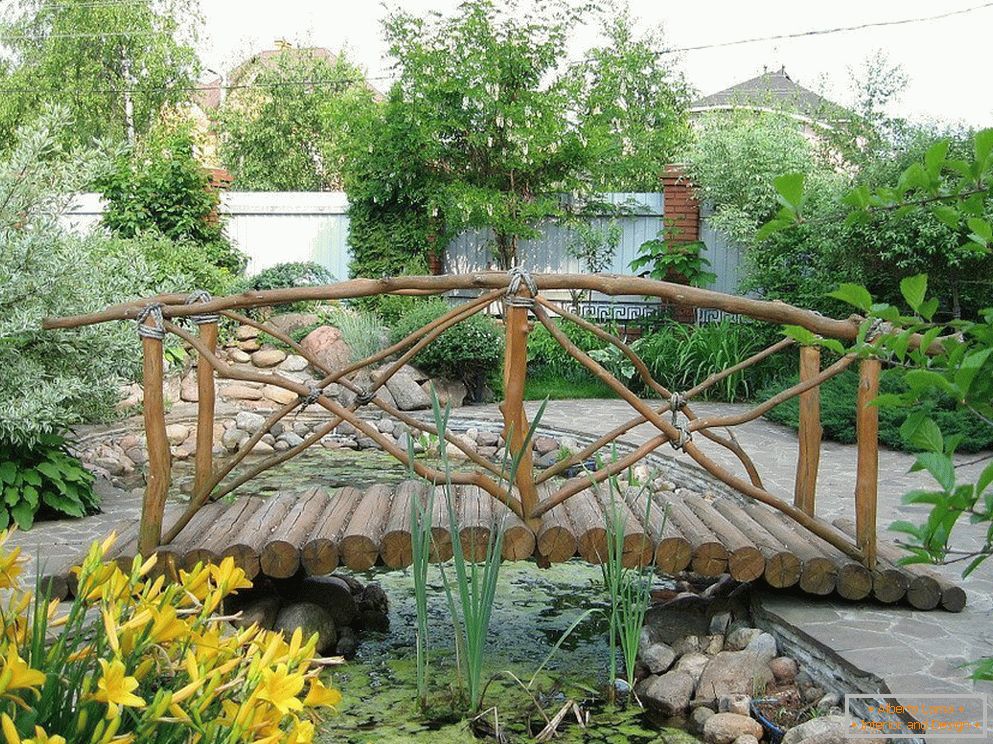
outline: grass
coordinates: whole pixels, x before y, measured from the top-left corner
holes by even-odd
[[[533,376],[529,376],[526,381],[524,396],[526,400],[546,400],[617,398],[617,396],[609,386],[593,378],[579,380],[563,379],[553,375],[539,373]]]

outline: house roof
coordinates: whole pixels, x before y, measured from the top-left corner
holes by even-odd
[[[808,119],[821,122],[838,119],[842,107],[793,81],[782,66],[778,71],[767,71],[760,75],[692,102],[689,108],[692,113],[716,110],[743,109],[776,110],[787,111]]]

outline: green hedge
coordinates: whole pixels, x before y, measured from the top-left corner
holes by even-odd
[[[821,385],[821,421],[825,438],[840,443],[850,444],[856,441],[855,415],[858,383],[858,373],[848,370]],[[993,430],[974,416],[957,408],[954,400],[944,395],[925,404],[924,408],[940,427],[946,438],[955,434],[963,434],[963,439],[958,449],[964,452],[976,452],[993,447]],[[900,434],[900,428],[910,410],[884,407],[879,410],[879,442],[893,449],[911,450]],[[798,429],[799,400],[795,397],[771,410],[766,416],[769,420]],[[880,383],[880,393],[900,393],[905,389],[902,380],[904,370],[884,370]],[[766,386],[759,394],[759,399],[765,399],[797,383],[797,376]]]

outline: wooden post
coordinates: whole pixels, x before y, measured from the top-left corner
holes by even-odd
[[[820,417],[820,398],[818,385],[799,395],[799,429],[798,434],[799,448],[796,472],[794,505],[813,517],[815,510],[815,494],[819,463],[822,432]],[[820,371],[820,351],[818,347],[805,346],[800,349],[799,379],[801,383],[817,376]]]
[[[215,411],[215,389],[213,369],[204,356],[199,355],[197,369],[198,404],[194,492],[199,498],[212,480],[213,470],[213,434]],[[218,322],[198,324],[200,338],[211,352],[215,352],[218,333]]]
[[[876,560],[876,525],[878,474],[878,408],[870,403],[878,395],[881,361],[874,358],[868,358],[861,361],[857,403],[857,465],[855,499],[857,545],[863,550],[866,568],[874,568]]]
[[[521,455],[515,480],[521,499],[522,511],[530,527],[536,530],[541,521],[529,518],[538,501],[537,487],[535,481],[531,445],[526,439],[529,426],[523,405],[527,363],[528,307],[506,303],[504,315],[505,334],[504,383],[504,399],[500,406],[504,420],[504,439],[511,457]]]
[[[170,483],[171,456],[166,431],[163,392],[164,363],[162,337],[142,334],[143,358],[143,414],[148,454],[149,471],[143,503],[137,544],[138,552],[144,556],[150,556],[160,544],[165,505]],[[161,328],[159,320],[151,314],[142,321],[143,327],[148,329]]]

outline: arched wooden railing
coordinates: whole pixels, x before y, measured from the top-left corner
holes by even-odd
[[[804,528],[871,568],[876,555],[877,409],[869,404],[878,389],[880,362],[847,354],[822,370],[818,347],[801,347],[799,383],[739,414],[698,418],[690,401],[721,380],[794,345],[788,337],[725,370],[718,370],[688,391],[671,391],[653,378],[647,366],[629,346],[609,332],[548,300],[541,292],[566,289],[593,290],[608,295],[645,295],[673,303],[724,311],[771,323],[797,325],[823,337],[853,342],[859,335],[861,318],[833,319],[793,306],[648,279],[610,275],[528,274],[517,269],[509,273],[357,279],[324,286],[262,291],[217,298],[199,292],[192,295],[166,294],[113,306],[92,314],[45,320],[45,329],[65,329],[111,321],[136,320],[143,342],[144,421],[149,455],[149,471],[138,538],[139,551],[145,554],[172,540],[206,502],[219,499],[261,472],[295,456],[346,422],[424,478],[442,482],[447,475],[414,458],[357,413],[362,406],[375,406],[387,415],[437,436],[437,430],[376,396],[376,391],[422,349],[447,329],[502,300],[506,343],[502,410],[507,451],[523,458],[514,484],[507,484],[502,467],[479,455],[454,434],[444,432],[447,442],[463,451],[476,470],[451,473],[452,483],[477,485],[536,528],[541,515],[591,485],[621,472],[666,443],[683,452],[714,477],[744,495],[778,509]],[[330,369],[283,332],[237,311],[300,301],[337,300],[386,294],[433,295],[454,290],[477,290],[481,293],[386,349],[340,369]],[[580,451],[536,474],[525,439],[528,426],[523,401],[527,364],[527,340],[532,315],[570,355],[632,407],[634,415]],[[854,487],[855,541],[815,516],[815,494],[820,445],[819,386],[858,361],[860,369],[858,405],[858,462]],[[163,534],[163,517],[170,480],[170,456],[163,401],[163,339],[168,332],[179,337],[198,353],[198,424],[193,497],[183,516]],[[777,404],[800,396],[799,454],[793,499],[772,494],[730,428],[756,419]],[[274,411],[261,427],[230,459],[215,468],[212,452],[216,376],[222,378],[271,384],[295,393],[297,398]],[[309,386],[274,372],[232,367],[217,355],[216,346],[219,316],[253,326],[294,349],[325,377]],[[331,417],[299,445],[265,459],[237,478],[224,482],[266,433],[289,413],[309,404],[320,404]],[[661,396],[662,404],[643,402],[603,366],[575,345],[552,319],[553,314],[582,327],[623,352],[649,389]],[[592,473],[569,479],[539,503],[537,487],[608,446],[634,427],[648,422],[658,431],[651,439]],[[734,453],[745,475],[734,474],[703,452],[693,440],[696,433]],[[357,371],[385,361],[390,365],[364,389],[355,382]],[[323,392],[334,382],[354,393],[354,401],[346,406]],[[183,318],[192,321],[196,331],[178,324]]]

